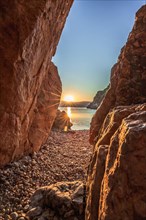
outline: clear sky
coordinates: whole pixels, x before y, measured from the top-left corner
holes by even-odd
[[[109,84],[110,70],[114,63],[116,63],[120,50],[124,45],[131,30],[134,23],[135,12],[143,5],[146,3],[146,0],[106,0],[75,0],[70,12],[64,29],[53,61],[57,65],[63,86],[62,100],[65,95],[73,95],[76,101],[91,100],[98,90],[103,89]]]

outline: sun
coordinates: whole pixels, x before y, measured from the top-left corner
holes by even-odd
[[[74,101],[74,97],[71,95],[67,95],[64,97],[64,101],[69,102],[70,102]]]

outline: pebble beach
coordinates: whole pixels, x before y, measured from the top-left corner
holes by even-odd
[[[0,170],[0,220],[23,220],[27,219],[26,214],[29,209],[29,205],[30,199],[34,192],[40,187],[49,185],[57,182],[64,181],[86,180],[88,164],[92,153],[92,147],[89,143],[89,130],[82,130],[80,131],[74,131],[66,132],[52,131],[46,143],[41,147],[40,151],[30,156],[26,156],[18,161],[9,164]]]

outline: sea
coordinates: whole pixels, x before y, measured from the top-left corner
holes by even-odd
[[[73,130],[88,130],[90,127],[90,123],[93,116],[96,110],[90,109],[88,109],[84,107],[59,107],[59,108],[62,112],[63,110],[66,111],[66,112],[70,118],[72,123],[73,123],[73,126],[70,128]]]

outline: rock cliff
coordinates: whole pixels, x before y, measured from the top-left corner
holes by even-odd
[[[87,108],[96,109],[98,108],[102,101],[105,96],[106,93],[109,88],[109,86],[107,87],[103,90],[97,92],[93,100],[87,107]]]
[[[39,1],[33,0],[31,1],[25,0],[10,1],[6,0],[0,2],[0,76],[0,158],[0,166],[4,165],[11,161],[20,157],[25,154],[28,154],[38,150],[47,137],[52,125],[59,102],[61,91],[61,83],[55,66],[51,62],[51,58],[55,53],[57,45],[69,11],[72,4],[73,0],[63,0],[57,1],[45,0]]]
[[[142,103],[146,102],[146,44],[146,18],[145,11],[146,6],[143,6],[136,14],[135,23],[131,33],[129,35],[126,45],[122,49],[117,63],[113,67],[111,71],[111,75],[110,86],[109,90],[107,92],[102,104],[96,113],[92,120],[91,125],[90,134],[91,132],[90,138],[90,142],[93,143],[98,136],[99,131],[102,124],[106,116],[110,110],[114,107],[122,105],[128,105]]]
[[[146,219],[146,134],[146,4],[136,13],[135,23],[131,33],[130,33],[126,44],[122,49],[117,62],[112,69],[111,74],[110,88],[107,92],[103,101],[93,118],[91,123],[90,136],[90,141],[94,146],[94,150],[88,172],[87,191],[86,220],[142,220]]]

